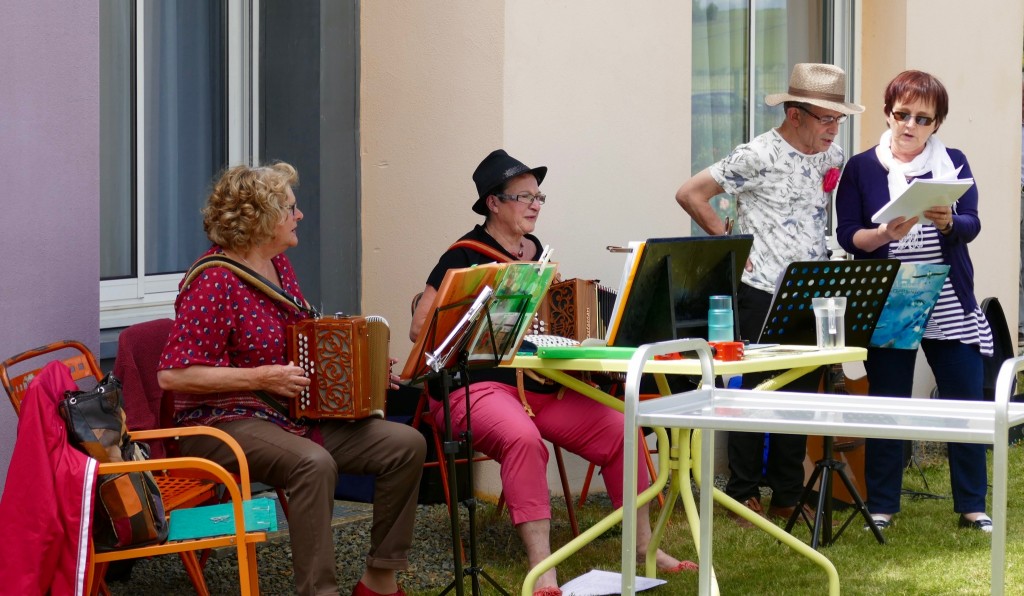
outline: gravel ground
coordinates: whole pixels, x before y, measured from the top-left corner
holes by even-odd
[[[398,579],[404,589],[430,593],[439,593],[450,584],[454,576],[449,514],[446,505],[419,505],[417,516],[409,570],[400,573]],[[108,582],[113,596],[149,594],[154,595],[191,595],[195,592],[177,556],[170,555],[136,561],[127,580]],[[369,547],[370,515],[357,515],[337,526],[334,531],[338,582],[343,595],[356,584],[363,571],[365,555]],[[287,535],[283,534],[257,546],[258,569],[261,594],[273,595],[295,594],[295,585],[292,575],[291,550]],[[496,516],[494,507],[484,505],[479,508],[476,517],[480,552],[503,552],[517,565],[525,562],[525,552],[506,513]],[[204,574],[210,592],[215,596],[237,594],[237,561],[233,549],[225,549],[208,561]],[[552,531],[566,531],[568,526],[564,500],[560,496],[552,499]],[[610,502],[604,494],[591,494],[587,505],[610,510]],[[468,540],[468,514],[465,507],[460,507],[463,541]],[[338,502],[356,508],[368,508],[368,505]],[[519,586],[513,586],[513,590],[517,594]]]
[[[454,578],[449,512],[444,504],[418,506],[412,553],[410,557],[410,569],[399,574],[399,581],[405,589],[439,594]],[[149,594],[154,595],[191,595],[195,592],[177,555],[168,555],[135,562],[129,577],[122,581],[110,581],[109,586],[114,596]],[[347,593],[363,573],[365,554],[369,547],[370,518],[367,505],[337,502],[347,509],[363,509],[364,514],[353,515],[334,529],[338,580],[342,595]],[[290,545],[286,533],[271,536],[267,543],[257,545],[258,570],[261,593],[272,595],[295,594]],[[479,551],[508,553],[510,559],[525,559],[525,551],[507,515],[495,516],[493,507],[481,506],[476,516]],[[233,549],[224,549],[208,560],[204,575],[211,594],[216,596],[240,593],[237,586],[237,560]],[[558,496],[552,499],[552,530],[567,529],[568,523],[563,498]],[[600,509],[611,510],[606,494],[591,494],[588,498],[588,507],[592,504]],[[463,540],[468,540],[468,514],[465,507],[460,507]],[[724,489],[725,477],[716,477],[716,485]],[[513,586],[513,592],[518,593],[519,586]]]
[[[427,590],[444,587],[452,578],[453,569],[450,527],[447,508],[443,505],[419,506],[409,570],[400,574],[399,581],[408,589]],[[137,561],[131,571],[129,581],[110,582],[111,591],[115,596],[145,594],[188,595],[196,594],[178,557],[172,555]],[[343,593],[354,586],[363,572],[365,555],[369,545],[370,520],[364,518],[342,524],[334,529],[338,579]],[[270,595],[295,594],[295,586],[292,574],[291,551],[287,535],[257,546],[258,569],[261,593]],[[204,573],[211,595],[238,594],[237,579],[237,560],[233,551],[223,551],[209,560]],[[463,530],[467,526],[463,510]]]

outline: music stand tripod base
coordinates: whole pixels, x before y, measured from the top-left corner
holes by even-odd
[[[901,264],[895,259],[870,259],[854,261],[810,261],[789,263],[775,293],[758,342],[810,345],[816,344],[812,299],[816,297],[846,297],[846,345],[851,346],[867,346]],[[875,525],[859,493],[847,474],[844,463],[833,459],[833,437],[827,435],[823,440],[824,456],[818,461],[785,528],[788,533],[803,514],[803,507],[811,501],[814,483],[820,479],[819,493],[813,522],[811,546],[816,549],[820,543],[825,546],[832,544],[860,513],[879,543],[885,543],[884,537]],[[854,500],[856,509],[834,535],[832,529],[832,489],[834,474],[838,475]],[[825,393],[833,393],[831,374],[826,373]]]
[[[820,480],[814,519],[811,525],[811,547],[816,549],[820,546],[831,546],[859,515],[864,519],[867,528],[872,532],[879,544],[885,544],[884,536],[875,524],[856,487],[847,473],[845,463],[833,458],[832,449],[833,437],[823,437],[824,454],[822,459],[818,460],[795,508],[785,527],[785,531],[790,533],[799,518],[804,517],[804,506],[811,502],[814,484]],[[839,529],[833,535],[832,487],[834,473],[838,476],[854,501],[854,510]]]
[[[442,400],[445,428],[444,450],[449,481],[447,486],[450,509],[454,571],[453,581],[439,594],[443,596],[454,589],[457,596],[464,596],[464,577],[470,577],[473,596],[481,595],[480,577],[484,578],[491,586],[504,596],[511,596],[483,569],[478,560],[476,524],[476,500],[472,493],[474,485],[472,467],[473,444],[470,408],[470,393],[466,352],[462,351],[459,356],[458,368],[464,385],[466,430],[458,441],[453,437],[452,428],[450,399],[451,389],[451,375],[446,369],[441,374],[443,391]],[[467,483],[470,494],[463,499],[459,499],[456,472],[456,455],[464,444],[469,462],[466,469]],[[468,513],[470,554],[468,567],[463,565],[461,549],[461,521],[458,509],[460,503],[465,505]]]

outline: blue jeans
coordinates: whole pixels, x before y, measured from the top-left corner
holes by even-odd
[[[977,346],[964,344],[957,341],[923,339],[921,346],[936,380],[939,399],[983,400],[983,361]],[[865,472],[868,497],[866,504],[871,513],[893,514],[900,511],[903,471],[903,440],[868,439],[866,443]],[[981,444],[947,443],[954,512],[967,513],[986,511],[985,502],[987,490],[986,446]],[[916,350],[869,348],[866,366],[871,396],[911,397],[916,357]]]

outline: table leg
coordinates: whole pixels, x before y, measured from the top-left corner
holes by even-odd
[[[669,462],[668,458],[659,458],[659,478],[647,489],[637,496],[635,480],[638,469],[636,458],[636,448],[634,444],[634,458],[625,462],[626,475],[632,472],[634,480],[632,494],[624,486],[624,499],[623,506],[615,510],[582,533],[577,537],[557,550],[528,572],[522,587],[522,596],[532,596],[534,585],[539,577],[562,562],[601,535],[621,522],[623,526],[623,551],[628,543],[632,554],[630,558],[634,572],[636,563],[635,550],[635,540],[636,508],[655,499],[671,476],[668,468]],[[660,445],[668,443],[667,432],[661,428],[654,428],[657,437]],[[624,518],[624,511],[631,511],[630,515]],[[633,529],[632,534],[626,531],[630,525]]]
[[[992,484],[993,524],[993,531],[991,553],[991,583],[990,588],[992,596],[1003,596],[1005,589],[1006,548],[1007,511],[1007,502],[1008,438],[1008,431],[1005,415],[996,426],[993,447]]]
[[[750,521],[759,528],[785,544],[798,553],[809,559],[824,570],[828,578],[830,596],[838,596],[840,590],[838,572],[828,558],[766,519],[755,514],[744,506],[713,486],[713,480],[711,494],[704,490],[702,480],[706,476],[713,479],[712,471],[713,459],[713,442],[704,440],[701,436],[709,431],[693,430],[691,436],[692,462],[701,461],[701,467],[692,466],[695,482],[701,490],[701,516],[711,516],[711,499],[728,509]],[[706,586],[703,580],[706,564],[704,557],[705,547],[710,555],[711,545],[710,520],[707,520],[707,531],[704,527],[705,520],[701,519],[702,530],[700,550],[701,554],[701,594],[711,594],[710,576],[711,572],[709,563],[707,567],[708,582]]]

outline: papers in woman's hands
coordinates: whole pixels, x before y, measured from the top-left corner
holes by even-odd
[[[887,223],[899,217],[910,218],[918,216],[931,207],[953,205],[974,183],[973,178],[955,179],[924,179],[916,178],[910,184],[905,192],[896,199],[890,202],[872,216],[871,221],[877,224]]]

